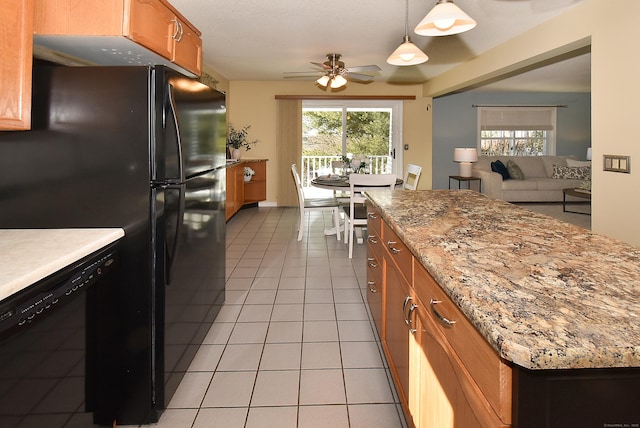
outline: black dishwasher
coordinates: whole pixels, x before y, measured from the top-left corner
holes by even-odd
[[[93,425],[93,417],[91,413],[93,390],[100,387],[95,382],[97,368],[95,356],[99,351],[100,322],[94,318],[99,309],[102,290],[111,286],[110,282],[116,281],[118,274],[116,242],[78,261],[0,302],[0,427],[89,427]]]

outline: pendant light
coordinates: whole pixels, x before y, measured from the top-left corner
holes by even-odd
[[[408,34],[408,0],[406,0],[405,17],[405,34],[403,38],[403,42],[401,44],[387,59],[387,63],[398,66],[405,66],[421,64],[428,60],[428,56],[412,43]]]
[[[453,3],[453,0],[438,0],[436,5],[415,28],[415,33],[424,36],[443,36],[457,34],[470,30],[476,26],[476,21],[474,20]]]

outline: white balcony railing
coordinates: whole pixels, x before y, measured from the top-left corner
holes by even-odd
[[[302,156],[301,176],[302,186],[307,187],[311,186],[311,180],[320,175],[329,174],[338,172],[332,170],[332,162],[342,160],[341,156]],[[369,172],[375,174],[389,173],[391,170],[391,160],[390,156],[387,155],[383,156],[368,156],[371,161]]]

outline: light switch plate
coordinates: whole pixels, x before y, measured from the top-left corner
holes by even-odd
[[[606,171],[616,172],[623,173],[630,173],[630,156],[610,155],[603,155],[603,170]]]

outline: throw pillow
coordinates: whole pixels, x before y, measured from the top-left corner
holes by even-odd
[[[580,161],[572,159],[567,159],[566,162],[568,167],[591,167],[591,161]]]
[[[510,178],[509,172],[506,167],[500,160],[495,160],[497,161],[491,162],[491,170],[498,173],[502,175],[503,180],[506,180]]]
[[[519,180],[524,180],[525,176],[523,172],[519,166],[512,160],[508,160],[506,167],[509,173],[509,175],[512,179]]]
[[[554,165],[554,169],[553,178],[575,179],[580,180],[590,180],[591,176],[591,167],[581,166],[583,167],[576,167],[562,166]]]

